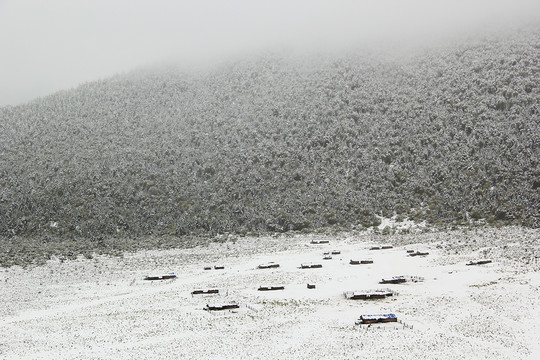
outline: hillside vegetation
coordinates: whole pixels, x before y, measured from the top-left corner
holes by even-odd
[[[14,244],[8,239],[88,239],[92,245],[102,243],[104,238],[128,239],[148,235],[177,237],[190,234],[309,231],[323,227],[378,224],[375,215],[407,217],[436,224],[462,224],[481,219],[489,221],[540,227],[540,29],[431,49],[409,57],[359,54],[291,57],[275,54],[223,65],[207,72],[185,73],[175,68],[144,70],[94,82],[20,106],[0,108],[0,233],[5,243]]]

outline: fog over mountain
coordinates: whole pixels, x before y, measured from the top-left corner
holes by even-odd
[[[107,77],[139,67],[165,61],[187,65],[216,64],[229,57],[240,58],[249,53],[287,48],[297,51],[340,50],[361,46],[404,47],[417,47],[447,39],[519,25],[540,19],[540,4],[534,0],[486,0],[466,1],[390,0],[334,1],[312,0],[258,2],[243,0],[222,1],[212,0],[200,2],[188,1],[98,0],[85,2],[64,0],[36,1],[0,0],[0,105],[17,105],[59,90],[69,89],[82,83]]]

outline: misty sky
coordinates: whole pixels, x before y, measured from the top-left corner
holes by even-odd
[[[143,66],[166,61],[173,61],[188,64],[219,61],[227,57],[274,48],[311,49],[344,48],[366,44],[386,43],[412,45],[490,28],[494,28],[538,20],[540,16],[540,0],[332,0],[270,0],[266,1],[246,0],[200,0],[196,1],[142,0],[0,0],[0,106],[21,104],[40,96]]]

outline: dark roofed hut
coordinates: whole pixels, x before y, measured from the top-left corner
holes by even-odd
[[[211,304],[213,305],[208,304],[203,308],[204,310],[209,311],[219,311],[226,310],[235,309],[239,308],[239,305],[235,302],[233,300],[233,302],[221,304]]]
[[[391,278],[384,278],[378,283],[383,284],[394,284],[405,283],[407,280],[405,276],[395,276]]]
[[[492,260],[488,259],[484,259],[482,260],[468,261],[470,262],[466,263],[467,266],[476,265],[480,265],[487,264],[492,262]]]
[[[373,260],[371,259],[367,259],[355,260],[351,259],[349,263],[351,265],[369,264],[372,264],[373,262]]]
[[[311,244],[328,244],[329,242],[329,240],[313,240],[312,239]]]
[[[357,324],[365,324],[380,323],[393,322],[397,322],[397,318],[395,314],[390,313],[390,314],[365,315],[361,315],[358,322],[355,323]]]
[[[418,256],[424,256],[429,255],[429,252],[416,251],[416,252],[409,253],[409,256],[413,257]]]
[[[260,286],[258,289],[258,291],[272,291],[279,290],[283,290],[286,288],[283,286]]]
[[[172,273],[160,275],[148,275],[143,279],[149,281],[159,280],[163,280],[174,279],[177,277],[172,271]]]
[[[281,266],[278,263],[270,262],[269,263],[263,264],[258,265],[258,268],[261,269],[278,268]]]
[[[213,294],[217,294],[219,293],[219,289],[209,289],[205,290],[199,289],[200,290],[195,290],[190,293],[193,295],[200,295]]]
[[[344,293],[345,297],[350,300],[372,300],[383,299],[390,296],[394,296],[394,292],[388,289],[377,289],[379,290],[359,291],[348,291]]]
[[[322,264],[316,263],[304,263],[300,265],[300,268],[303,269],[318,268],[322,268]]]
[[[223,265],[214,265],[213,267],[211,266],[204,266],[204,270],[213,270],[211,269],[217,270],[221,270],[225,269],[225,266]]]

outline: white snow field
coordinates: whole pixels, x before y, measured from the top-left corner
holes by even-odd
[[[272,237],[240,238],[235,242],[213,242],[210,246],[162,251],[143,251],[118,257],[99,256],[71,261],[49,261],[46,265],[24,269],[17,267],[0,270],[0,359],[357,359],[540,359],[540,264],[537,259],[540,231],[511,227],[499,229],[489,228],[384,236],[362,232],[332,235],[283,235]],[[346,300],[344,291],[388,289],[395,291],[397,295],[375,300]],[[400,322],[368,325],[354,325],[361,315],[374,315],[394,313]],[[424,281],[380,285],[380,279],[400,275],[419,277]],[[207,305],[233,302],[240,304],[238,309],[211,312],[202,310]],[[173,273],[178,276],[174,280],[144,281],[145,275]],[[373,264],[349,265],[350,258],[373,258]],[[197,289],[220,289],[217,295],[191,295]],[[485,265],[467,266],[467,261],[487,258],[493,261]],[[299,269],[300,263],[321,263],[323,268]],[[257,291],[259,286],[284,286],[285,290]],[[427,256],[408,256],[407,249],[430,252]],[[279,268],[258,269],[258,264],[279,263]],[[373,245],[392,244],[392,249],[369,250]],[[323,252],[342,251],[323,261]],[[329,244],[310,244],[315,239],[329,240]],[[214,265],[225,265],[223,270],[214,269]],[[307,283],[315,284],[315,289],[307,289]]]

